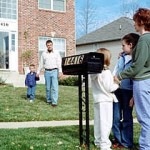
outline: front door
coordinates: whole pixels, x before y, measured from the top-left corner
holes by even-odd
[[[5,69],[16,70],[13,68],[17,65],[14,64],[14,61],[18,61],[16,59],[16,54],[15,56],[16,50],[16,32],[6,32],[0,31],[0,69]]]
[[[0,69],[9,69],[9,32],[0,32]]]

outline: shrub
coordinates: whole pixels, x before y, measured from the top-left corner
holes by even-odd
[[[70,76],[63,79],[60,79],[59,81],[59,85],[72,86],[78,86],[78,77],[74,76],[72,76],[74,77]]]
[[[23,61],[23,65],[25,66],[29,66],[31,62],[31,58],[33,54],[31,50],[27,50],[23,52],[21,56],[21,57]]]
[[[1,76],[0,78],[0,85],[4,85],[6,80],[3,80]]]

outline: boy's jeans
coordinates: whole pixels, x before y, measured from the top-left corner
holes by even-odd
[[[35,96],[35,94],[36,86],[32,86],[34,87],[28,87],[27,90],[27,98],[31,99],[29,100],[34,100]]]

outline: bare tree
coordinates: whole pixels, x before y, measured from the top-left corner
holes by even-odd
[[[121,9],[123,16],[128,17],[130,17],[131,18],[135,12],[140,6],[139,7],[139,2],[138,1],[140,0],[135,1],[137,0],[130,1],[124,0],[122,0],[122,5]]]
[[[96,12],[96,8],[95,10],[94,7],[92,3],[92,0],[84,0],[84,2],[82,8],[79,10],[78,11],[76,16],[76,20],[79,21],[75,24],[77,24],[77,29],[78,31],[76,37],[77,35],[77,38],[81,36],[81,35],[85,35],[89,33],[90,32],[95,29]]]

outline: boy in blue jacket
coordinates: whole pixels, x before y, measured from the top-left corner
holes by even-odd
[[[39,75],[38,77],[35,71],[35,65],[33,64],[31,64],[29,68],[30,72],[26,75],[25,84],[27,87],[27,98],[31,101],[29,102],[33,102],[33,101],[35,97],[36,85],[36,81],[40,80],[39,79]]]

